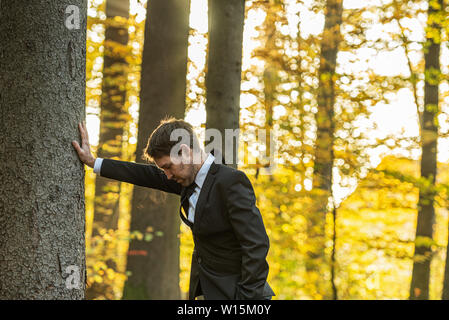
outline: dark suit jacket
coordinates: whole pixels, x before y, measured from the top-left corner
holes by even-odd
[[[261,215],[255,204],[255,193],[249,180],[243,172],[221,164],[212,163],[201,190],[195,211],[195,223],[191,227],[195,246],[192,259],[189,294],[189,299],[193,299],[197,296],[203,294],[206,299],[260,299],[271,297],[274,293],[266,281],[269,269],[266,259],[269,247],[269,239],[266,232]],[[167,192],[180,195],[182,200],[186,189],[176,182],[168,179],[162,170],[153,165],[135,163],[104,159],[102,165],[100,174],[105,177]]]

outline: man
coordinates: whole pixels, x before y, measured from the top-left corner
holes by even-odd
[[[220,163],[221,157],[206,153],[199,147],[199,143],[191,125],[184,121],[171,118],[162,121],[150,136],[144,154],[146,159],[153,160],[157,166],[99,158],[95,159],[91,153],[85,124],[79,124],[82,141],[81,147],[76,141],[72,142],[82,162],[93,168],[95,173],[105,177],[145,187],[153,188],[181,196],[180,217],[192,230],[195,247],[192,257],[189,294],[189,300],[201,295],[206,299],[271,299],[274,293],[266,281],[269,269],[266,259],[269,247],[269,241],[260,212],[256,206],[254,191],[249,180],[243,172],[226,166]],[[173,139],[175,132],[180,139]]]

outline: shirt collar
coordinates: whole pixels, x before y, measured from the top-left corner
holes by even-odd
[[[195,183],[199,186],[197,187],[202,188],[202,186],[205,180],[211,165],[215,159],[215,157],[211,154],[209,152],[208,156],[198,172],[195,178]]]

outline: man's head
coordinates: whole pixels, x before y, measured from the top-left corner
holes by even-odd
[[[193,182],[198,171],[202,163],[202,151],[199,147],[198,139],[191,125],[183,120],[179,120],[174,118],[170,118],[161,121],[160,125],[153,131],[148,140],[148,143],[144,151],[144,156],[147,160],[154,161],[158,167],[162,168],[168,179],[174,180],[184,186],[188,186]]]

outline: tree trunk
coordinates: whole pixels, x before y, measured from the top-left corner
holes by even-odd
[[[307,244],[307,256],[306,267],[308,274],[309,284],[316,283],[314,290],[322,298],[328,298],[328,284],[324,281],[323,272],[329,272],[329,264],[325,256],[325,228],[328,200],[332,193],[332,172],[334,157],[333,151],[335,123],[334,116],[336,69],[336,61],[339,45],[341,41],[340,26],[342,22],[342,0],[327,0],[325,11],[325,24],[321,42],[321,52],[320,65],[318,73],[319,83],[317,97],[318,111],[315,115],[317,130],[317,135],[316,139],[313,178],[313,184],[315,208],[308,217],[307,228],[308,233]]]
[[[303,43],[304,40],[301,35],[301,21],[299,18],[298,23],[297,40],[298,54],[296,61],[298,67],[297,78],[297,85],[298,97],[297,108],[299,111],[298,119],[299,121],[298,127],[300,132],[296,134],[297,140],[301,141],[301,148],[298,156],[300,160],[300,169],[299,171],[300,179],[299,183],[301,187],[301,190],[304,190],[305,171],[306,171],[304,163],[305,154],[308,154],[307,149],[305,146],[306,119],[304,105],[305,105],[303,96],[305,91],[304,88],[305,83],[304,78],[305,69],[303,66],[303,59],[301,55],[304,46]]]
[[[206,80],[206,110],[207,114],[206,129],[215,129],[219,131],[222,137],[221,144],[221,153],[227,159],[226,164],[237,169],[238,134],[231,136],[239,127],[240,92],[242,57],[243,28],[244,24],[245,0],[208,0],[209,27],[209,45]],[[225,137],[226,129],[228,129],[229,145],[230,148],[232,142],[232,148],[226,149]]]
[[[148,9],[143,54],[138,135],[136,162],[142,162],[142,151],[147,144],[148,137],[166,115],[184,119],[185,111],[185,100],[190,1],[166,0],[157,0],[148,2]],[[125,285],[123,299],[180,299],[179,276],[179,244],[180,222],[178,211],[179,207],[179,197],[153,190],[143,188],[135,186],[134,190],[132,204],[131,230],[154,235],[151,241],[140,240],[135,239],[131,241],[128,254],[127,270],[132,273]],[[161,236],[157,236],[157,232],[162,232]]]
[[[266,14],[264,25],[265,37],[265,48],[266,52],[265,57],[265,67],[263,75],[264,92],[265,122],[265,131],[266,147],[263,164],[267,166],[267,173],[271,173],[271,167],[273,164],[274,159],[271,150],[274,147],[270,138],[270,133],[273,127],[273,108],[276,102],[277,85],[279,84],[279,79],[278,75],[279,65],[275,60],[279,60],[276,53],[278,49],[276,45],[276,41],[278,38],[278,34],[276,31],[277,16],[275,10],[282,10],[282,4],[277,0],[272,0],[267,3]],[[274,179],[272,175],[269,175],[270,179]]]
[[[100,130],[98,150],[97,155],[102,158],[113,158],[120,159],[122,152],[122,138],[127,120],[127,113],[125,109],[127,74],[128,65],[123,54],[112,52],[114,48],[126,46],[128,41],[128,36],[127,25],[121,27],[113,26],[107,26],[105,33],[105,48],[100,118]],[[97,175],[95,190],[95,209],[93,235],[98,235],[99,229],[116,229],[118,224],[118,204],[120,189],[120,183]],[[108,0],[106,4],[106,14],[108,18],[112,19],[117,16],[128,18],[129,5],[124,12],[120,12],[115,9],[115,2],[119,2],[123,4],[128,1],[118,0]],[[117,14],[114,17],[111,13]]]
[[[0,1],[0,101],[1,107],[0,130],[0,174],[2,186],[0,192],[0,299],[83,299],[85,283],[85,243],[84,168],[70,142],[79,138],[77,123],[85,119],[85,72],[87,0],[50,0],[46,1],[30,1],[25,4],[15,1]]]
[[[127,25],[118,26],[111,23],[115,17],[122,17],[127,19],[129,15],[129,0],[107,0],[106,8],[107,23],[105,33],[103,77],[101,102],[99,142],[97,156],[103,158],[120,159],[122,154],[122,139],[128,116],[125,107],[127,76],[128,65],[126,61],[126,51],[122,48],[127,46],[128,38]],[[99,236],[101,230],[112,230],[116,231],[118,226],[119,212],[120,182],[104,178],[97,174],[95,182],[95,191],[94,214],[92,237]],[[117,267],[113,258],[117,255],[117,247],[102,240],[100,251],[94,249],[97,255],[94,260],[103,260],[112,270],[117,271]],[[111,293],[111,286],[105,274],[101,283],[95,282],[86,290],[86,299],[94,299],[102,295],[110,299],[114,297]],[[113,50],[118,48],[122,50]]]
[[[442,9],[443,0],[438,0],[438,2],[429,2],[426,38],[426,42],[424,46],[425,74],[423,125],[421,135],[421,146],[422,150],[421,163],[421,178],[428,182],[422,184],[419,188],[418,213],[415,246],[414,259],[410,292],[410,299],[415,300],[425,300],[429,299],[430,266],[432,257],[431,242],[433,238],[433,228],[435,216],[434,206],[435,188],[435,180],[437,172],[437,150],[438,128],[437,116],[439,111],[439,92],[438,87],[440,80],[440,64],[439,60],[440,52],[440,45],[441,25],[435,18]]]
[[[449,240],[448,238],[448,243],[446,251],[446,257],[445,268],[443,284],[442,300],[449,300]]]

